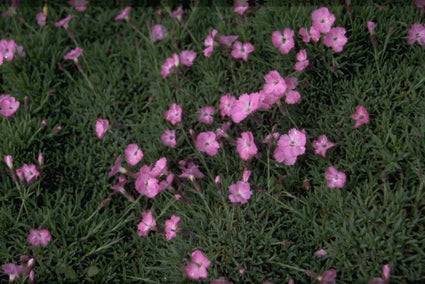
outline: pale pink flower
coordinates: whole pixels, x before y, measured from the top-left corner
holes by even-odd
[[[124,20],[128,21],[129,19],[129,13],[131,12],[131,8],[132,7],[128,6],[126,7],[116,16],[114,20],[116,21],[119,20]]]
[[[176,10],[171,13],[170,16],[171,18],[178,19],[180,22],[181,20],[181,18],[184,12],[182,6],[179,6]]]
[[[207,268],[209,267],[211,263],[208,259],[201,251],[197,250],[193,252],[192,251],[191,257],[192,261],[185,267],[185,271],[186,275],[192,279],[196,280],[199,279],[206,279],[208,276]]]
[[[162,40],[167,37],[168,34],[164,26],[157,24],[158,25],[154,25],[151,30],[151,40],[154,42],[161,40]]]
[[[425,26],[421,24],[413,24],[411,28],[409,29],[408,34],[408,43],[409,45],[413,45],[416,41],[420,46],[423,46],[425,43]]]
[[[57,27],[62,27],[66,28],[68,27],[68,23],[70,22],[73,17],[73,15],[68,15],[68,16],[58,21],[56,21],[54,25]]]
[[[164,117],[167,120],[173,125],[174,125],[177,123],[181,122],[182,116],[182,106],[177,104],[173,103],[167,111],[165,112]]]
[[[319,280],[319,284],[335,284],[336,282],[335,278],[336,280],[337,273],[335,269],[330,269],[326,271],[320,276],[319,276],[317,280]]]
[[[326,250],[322,249],[320,249],[316,251],[315,254],[317,257],[322,257],[326,256],[327,253]]]
[[[233,105],[231,113],[231,115],[233,122],[238,123],[245,119],[248,115],[252,113],[259,108],[263,97],[262,97],[260,93],[252,93],[250,94],[243,94],[237,99]]]
[[[40,12],[36,14],[36,20],[38,25],[42,27],[46,25],[46,17],[43,12]]]
[[[144,155],[141,149],[140,150],[137,144],[130,144],[126,147],[125,152],[126,160],[129,165],[134,166],[138,163],[140,162]]]
[[[78,57],[82,54],[83,50],[82,48],[78,47],[74,49],[73,49],[69,52],[63,57],[66,60],[74,60],[72,61],[76,62],[78,61]]]
[[[5,117],[9,117],[15,114],[15,113],[19,107],[20,103],[12,96],[9,94],[2,94],[4,95],[0,95],[0,114],[4,116]]]
[[[250,189],[250,184],[247,182],[241,181],[239,181],[235,184],[233,184],[229,186],[229,191],[230,193],[228,197],[232,203],[238,203],[245,204],[250,198],[252,194],[251,190]]]
[[[159,183],[157,179],[151,175],[151,170],[149,166],[145,165],[140,169],[140,170],[136,180],[135,183],[135,187],[138,192],[143,195],[149,198],[150,199],[154,198],[159,192]]]
[[[342,51],[344,46],[347,42],[348,40],[345,35],[346,31],[344,28],[340,27],[336,27],[334,28],[333,28],[324,36],[323,41],[324,45],[330,48],[332,48],[335,53],[341,52]]]
[[[151,171],[150,170],[150,175],[153,177],[157,177],[166,174],[167,170],[167,160],[164,156],[156,161],[155,165]]]
[[[1,40],[0,41],[0,66],[3,62],[3,58],[7,60],[8,61],[12,61],[14,57],[15,51],[15,41],[13,40],[8,41],[3,39]]]
[[[234,12],[239,14],[241,15],[245,14],[244,13],[248,8],[249,7],[248,0],[234,0]]]
[[[9,169],[13,169],[13,157],[10,155],[6,155],[4,158],[5,162]]]
[[[161,140],[163,143],[163,144],[172,148],[174,148],[176,145],[176,137],[175,130],[168,130],[168,129],[164,131],[164,132],[161,136]]]
[[[15,279],[15,278],[20,277],[18,276],[26,271],[26,267],[22,265],[17,265],[12,263],[8,263],[3,265],[2,266],[3,273],[9,275],[9,283],[13,283]]]
[[[332,189],[335,188],[341,188],[344,186],[346,179],[346,175],[344,172],[336,170],[334,167],[329,167],[326,172],[325,175],[325,177],[328,182],[328,187]]]
[[[376,23],[372,21],[367,21],[367,28],[370,34],[373,34],[374,32],[375,26],[376,28]]]
[[[180,217],[175,215],[172,215],[171,218],[165,221],[165,232],[166,240],[169,241],[175,237],[176,237],[177,232],[178,228],[178,225],[180,221]]]
[[[189,50],[185,50],[180,53],[180,57],[179,57],[181,64],[182,64],[189,67],[192,66],[193,62],[197,56],[196,52],[194,51]]]
[[[109,128],[109,123],[108,119],[98,119],[96,122],[95,127],[95,131],[99,139],[102,139],[105,134]]]
[[[364,106],[360,105],[356,107],[356,112],[349,117],[353,119],[356,121],[354,127],[355,129],[364,124],[368,124],[370,121],[369,114]]]
[[[35,182],[35,180],[41,175],[34,164],[28,165],[29,164],[24,164],[21,168],[22,173],[28,185],[29,185]]]
[[[305,151],[306,137],[304,129],[300,131],[294,128],[289,130],[288,134],[281,135],[279,140],[278,145],[274,152],[274,157],[277,162],[283,162],[287,165],[294,165],[298,156],[304,154]]]
[[[237,140],[237,151],[241,159],[246,161],[253,156],[257,154],[258,150],[255,144],[253,135],[251,131],[247,131],[249,132],[242,132],[240,137]]]
[[[315,150],[315,154],[320,155],[325,158],[326,156],[326,151],[331,148],[335,146],[335,143],[331,141],[329,141],[326,135],[322,135],[312,142],[312,146]]]
[[[287,88],[285,80],[282,78],[278,71],[274,70],[273,70],[264,76],[265,83],[263,87],[264,94],[267,98],[267,96],[271,96],[275,98],[274,101],[276,101],[281,98],[284,94]]]
[[[164,63],[161,67],[161,72],[160,72],[163,78],[165,78],[171,74],[179,65],[180,61],[179,62],[179,57],[175,52],[172,56],[172,57],[167,58]]]
[[[317,42],[320,38],[320,33],[313,25],[311,28],[310,26],[310,31],[303,27],[299,29],[299,35],[303,36],[302,37],[303,42],[307,43],[311,41],[309,40],[314,40],[312,41]]]
[[[212,124],[214,119],[213,117],[215,112],[215,111],[214,107],[210,106],[206,106],[202,108],[199,110],[198,121],[207,124]]]
[[[138,236],[147,236],[150,231],[154,228],[156,227],[156,220],[153,218],[151,209],[150,211],[144,212],[141,215],[142,220],[138,225]]]
[[[285,54],[289,53],[292,48],[293,48],[295,44],[293,39],[294,31],[288,28],[285,28],[283,34],[278,30],[273,32],[272,34],[272,38],[271,38],[273,46],[276,48],[278,48],[281,53],[281,54]]]
[[[220,98],[220,104],[219,106],[221,117],[230,116],[232,112],[232,109],[236,100],[236,98],[228,93],[227,93]]]
[[[217,33],[217,30],[213,29],[208,35],[206,39],[204,41],[204,46],[206,47],[203,51],[204,56],[206,57],[210,57],[214,48],[214,39]]]
[[[233,50],[232,48],[231,56],[236,59],[240,58],[244,60],[246,62],[248,58],[248,55],[255,50],[253,45],[250,43],[243,43],[243,45],[240,41],[236,41],[233,45]]]
[[[225,47],[231,47],[234,41],[235,41],[239,38],[238,37],[237,35],[233,35],[225,36],[223,35],[219,37],[219,43]]]
[[[218,152],[218,150],[220,147],[219,143],[216,140],[216,135],[213,131],[209,131],[207,132],[202,132],[197,136],[196,141],[196,145],[197,149],[201,152],[204,152],[211,156],[215,156]]]
[[[31,229],[28,236],[27,240],[31,243],[32,246],[39,246],[46,247],[47,245],[51,240],[51,236],[50,232],[46,229],[37,230]]]
[[[87,7],[88,1],[86,0],[72,0],[68,1],[68,5],[69,4],[75,8],[78,12],[82,12],[86,10],[86,5]]]
[[[302,71],[309,65],[309,61],[307,58],[307,51],[304,49],[298,52],[296,56],[297,60],[297,62],[295,65],[295,69],[297,72],[301,72]]]
[[[321,33],[328,33],[330,30],[335,20],[335,16],[326,7],[322,7],[312,12],[311,16],[312,22],[312,26],[313,26]]]

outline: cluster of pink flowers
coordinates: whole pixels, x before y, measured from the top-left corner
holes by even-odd
[[[196,52],[189,50],[183,50],[179,55],[175,53],[171,57],[167,58],[161,68],[161,74],[163,78],[167,77],[176,70],[180,63],[188,67],[192,66],[193,62],[197,56]]]

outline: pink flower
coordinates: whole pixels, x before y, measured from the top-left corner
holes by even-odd
[[[237,139],[237,151],[239,155],[242,160],[246,161],[253,156],[257,154],[258,150],[254,142],[254,138],[252,133],[250,130],[249,132],[245,132],[241,133],[241,137]]]
[[[214,39],[217,33],[217,30],[213,29],[208,35],[206,39],[204,41],[204,46],[206,47],[203,51],[204,56],[206,57],[210,57],[214,48]]]
[[[73,49],[69,52],[63,57],[66,60],[72,60],[76,62],[78,61],[78,57],[82,54],[83,50],[82,48],[78,47],[74,49]]]
[[[156,220],[153,218],[151,209],[150,211],[144,212],[141,215],[142,220],[138,225],[138,236],[147,236],[150,231],[154,228],[156,227]]]
[[[110,171],[108,177],[110,178],[115,175],[119,172],[124,174],[128,172],[127,171],[126,169],[122,167],[121,162],[121,155],[119,155],[115,161],[113,166]]]
[[[219,106],[221,117],[230,116],[232,112],[232,109],[236,100],[236,98],[228,93],[227,93],[220,98],[220,104]]]
[[[198,166],[191,161],[187,162],[186,164],[185,160],[183,164],[182,162],[182,168],[183,172],[182,173],[179,177],[184,178],[186,178],[190,180],[197,179],[201,179],[205,177],[205,175],[199,170]]]
[[[189,67],[192,66],[193,62],[197,56],[196,52],[189,50],[185,50],[180,53],[180,59],[179,57],[181,64],[182,64]]]
[[[10,155],[6,155],[4,158],[5,162],[9,169],[13,169],[13,157]]]
[[[35,180],[41,175],[34,164],[29,165],[25,164],[21,167],[21,170],[26,181],[28,185],[29,185],[35,182]]]
[[[337,28],[333,28],[324,36],[323,41],[324,45],[330,48],[332,48],[335,53],[341,52],[342,51],[344,46],[347,42],[348,41],[345,35],[346,32],[344,28],[340,27],[335,27]]]
[[[332,269],[325,271],[322,275],[318,277],[319,282],[320,280],[319,284],[335,284],[336,282],[336,276],[337,274],[335,269]]]
[[[172,215],[171,218],[165,221],[165,232],[166,240],[169,241],[175,237],[176,237],[177,232],[178,228],[178,225],[180,221],[180,217],[178,216]]]
[[[179,61],[179,57],[175,52],[172,56],[172,57],[167,58],[164,63],[161,67],[161,74],[163,78],[165,78],[173,72],[178,66],[180,62]]]
[[[281,54],[285,54],[289,53],[292,48],[293,48],[295,44],[293,39],[294,31],[288,28],[285,28],[284,31],[283,36],[281,32],[277,30],[272,33],[272,38],[271,38],[273,46],[276,48],[278,48],[281,53]]]
[[[156,161],[154,168],[150,171],[150,175],[153,177],[157,177],[166,174],[167,170],[167,160],[164,156]]]
[[[409,29],[408,34],[408,43],[409,45],[413,45],[416,41],[420,46],[423,46],[425,43],[425,29],[424,25],[420,24],[413,24],[411,28]]]
[[[360,105],[356,107],[356,112],[349,117],[355,120],[356,120],[354,127],[354,129],[355,129],[364,124],[368,124],[370,122],[369,115],[369,114],[364,106]]]
[[[219,37],[219,43],[226,47],[231,47],[231,46],[235,40],[236,41],[238,38],[238,36],[236,35],[223,36],[225,35]]]
[[[108,119],[99,119],[96,121],[95,130],[95,131],[99,139],[102,139],[105,134],[109,128],[109,123]]]
[[[265,83],[263,87],[264,94],[267,98],[267,96],[271,96],[275,98],[273,101],[276,101],[281,98],[284,94],[286,90],[287,86],[285,81],[281,76],[276,70],[273,70],[264,76]]]
[[[175,130],[168,130],[168,129],[164,131],[164,132],[161,136],[161,140],[163,143],[163,144],[172,148],[174,148],[176,145],[176,139]]]
[[[154,198],[159,192],[159,187],[158,180],[154,177],[151,175],[151,171],[150,167],[145,165],[140,169],[139,174],[135,182],[135,187],[138,192],[143,195],[149,198],[150,199]]]
[[[303,42],[307,43],[310,42],[310,39],[316,42],[320,39],[320,33],[313,25],[311,28],[310,26],[310,31],[307,31],[307,29],[303,27],[299,29],[299,35],[303,36],[302,37]]]
[[[320,249],[316,251],[315,254],[317,257],[323,257],[327,254],[326,250],[322,249]]]
[[[297,72],[301,72],[302,71],[309,65],[309,61],[307,58],[307,53],[305,49],[303,49],[298,52],[296,56],[297,60],[297,62],[295,65],[295,69]]]
[[[235,102],[232,108],[231,115],[233,122],[238,123],[245,119],[248,115],[252,113],[259,108],[263,97],[262,97],[260,93],[253,93],[249,94],[242,94]]]
[[[325,158],[326,156],[326,151],[331,148],[335,146],[335,143],[328,140],[327,136],[326,135],[322,135],[312,142],[312,146],[315,150],[315,154],[320,155]]]
[[[208,258],[204,256],[202,252],[198,250],[195,250],[191,255],[191,257],[192,261],[185,267],[185,271],[186,275],[192,279],[196,280],[199,279],[204,279],[208,277],[207,269],[210,265],[211,263],[208,259]]]
[[[263,144],[267,144],[273,141],[274,142],[278,141],[278,140],[280,136],[281,135],[277,132],[273,132],[275,133],[269,134],[267,135],[262,142]]]
[[[36,20],[38,25],[42,27],[46,25],[46,17],[43,12],[40,12],[36,14]]]
[[[198,122],[199,121],[206,124],[212,124],[214,119],[213,116],[215,112],[215,111],[214,107],[210,106],[206,106],[202,108],[201,108],[199,112],[198,118]]]
[[[228,122],[223,122],[221,126],[216,131],[217,139],[224,137],[228,138],[227,131],[230,127],[232,123],[227,121]]]
[[[31,243],[32,246],[39,246],[46,247],[47,245],[51,240],[51,236],[50,232],[46,229],[37,230],[31,229],[28,236],[27,240]]]
[[[151,40],[154,42],[161,40],[162,40],[168,36],[166,35],[168,35],[166,30],[162,25],[158,24],[152,27],[151,34]]]
[[[170,16],[171,18],[178,19],[180,21],[182,16],[184,12],[182,6],[179,6],[176,10],[171,13]]]
[[[131,12],[131,8],[132,7],[128,6],[126,7],[116,16],[114,20],[116,21],[119,20],[123,20],[123,19],[127,21],[129,20],[129,13]]]
[[[328,33],[330,30],[335,20],[335,16],[326,7],[322,7],[312,12],[311,16],[312,22],[312,26],[316,29],[321,33]]]
[[[335,188],[341,188],[344,186],[346,179],[346,175],[345,173],[341,171],[337,171],[334,167],[329,167],[326,172],[325,175],[326,179],[328,182],[328,187],[332,189]]]
[[[68,5],[69,4],[75,8],[78,12],[82,12],[86,10],[86,6],[88,3],[88,1],[86,0],[72,0],[68,1]]]
[[[234,12],[239,14],[241,15],[245,14],[244,13],[248,8],[249,7],[248,0],[234,0],[234,4],[235,8],[234,7]]]
[[[382,271],[383,277],[385,280],[389,280],[390,276],[390,274],[391,270],[389,265],[387,264],[383,266]],[[424,5],[425,7],[425,3],[424,1]]]
[[[26,271],[26,267],[22,265],[17,265],[12,263],[8,263],[3,265],[2,266],[3,273],[9,275],[9,283],[13,283],[15,278],[20,277],[18,276]]]
[[[2,94],[4,95],[0,95],[0,114],[4,116],[5,117],[11,117],[16,112],[19,107],[20,104],[14,97],[9,94]]]
[[[304,129],[300,131],[294,128],[289,130],[288,134],[281,135],[279,140],[278,145],[274,152],[274,157],[278,163],[283,162],[287,165],[294,165],[298,156],[304,154],[305,151],[306,137]]]
[[[68,15],[68,16],[63,19],[62,19],[58,21],[56,21],[54,25],[57,27],[62,27],[66,28],[68,27],[68,23],[70,22],[73,17],[73,15]]]
[[[167,120],[173,125],[174,125],[181,122],[182,114],[182,106],[177,104],[173,103],[167,111],[165,112],[164,117]]]
[[[126,160],[129,165],[134,166],[138,163],[139,163],[143,156],[144,155],[141,149],[140,150],[137,144],[129,144],[125,150]]]
[[[370,34],[373,34],[374,32],[375,26],[376,28],[376,23],[372,21],[367,21],[367,28]]]
[[[254,46],[250,43],[243,43],[243,45],[240,41],[236,41],[233,45],[233,49],[231,53],[231,56],[236,59],[241,58],[246,62],[250,53],[254,51]]]
[[[15,51],[15,41],[13,40],[8,41],[3,39],[1,40],[0,41],[0,66],[3,62],[3,58],[7,60],[8,61],[12,61],[14,57]]]
[[[250,198],[252,194],[249,183],[244,181],[239,181],[235,184],[233,184],[229,186],[229,191],[230,193],[228,197],[232,203],[238,203],[245,204]]]
[[[219,143],[216,140],[216,135],[213,131],[209,131],[207,132],[201,132],[197,137],[196,141],[196,145],[197,149],[201,152],[204,152],[211,156],[215,156],[218,152],[218,150],[220,147]]]

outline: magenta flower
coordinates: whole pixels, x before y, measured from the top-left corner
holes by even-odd
[[[356,112],[349,117],[353,119],[356,121],[354,126],[354,130],[355,129],[364,124],[368,124],[370,122],[369,115],[369,114],[364,106],[360,105],[356,107]]]
[[[273,70],[264,76],[265,83],[263,87],[264,94],[267,98],[267,96],[271,96],[275,98],[274,101],[276,101],[281,98],[284,94],[286,90],[287,86],[285,81],[281,76],[276,70]]]
[[[220,103],[219,107],[221,116],[223,117],[227,116],[231,116],[232,110],[233,107],[236,100],[236,98],[228,93],[227,93],[220,98]]]
[[[294,31],[288,28],[286,28],[285,27],[283,35],[279,30],[273,32],[271,40],[274,47],[280,49],[278,50],[282,53],[280,54],[285,54],[289,53],[292,48],[293,48],[295,44],[293,39]]]
[[[233,122],[238,123],[245,119],[248,115],[252,113],[260,107],[260,104],[263,98],[263,96],[259,93],[252,93],[250,94],[242,94],[235,102],[233,106],[231,115]]]
[[[217,33],[217,30],[213,29],[208,35],[206,39],[204,41],[204,46],[206,47],[203,51],[204,56],[206,57],[210,57],[214,48],[214,39]]]
[[[0,95],[0,114],[4,116],[5,117],[10,117],[15,114],[15,113],[19,107],[20,103],[12,96],[9,94],[2,94],[4,95]]]
[[[236,203],[245,204],[250,198],[252,194],[249,183],[244,181],[239,181],[235,184],[233,184],[229,186],[229,190],[230,194],[229,193],[228,197],[232,203]]]
[[[177,104],[173,103],[167,111],[165,112],[164,117],[167,120],[173,125],[174,125],[177,123],[181,122],[182,114],[182,106]]]
[[[153,218],[151,209],[150,211],[144,212],[141,215],[142,220],[138,225],[138,236],[147,236],[150,231],[154,228],[156,227],[156,220]]]
[[[40,174],[35,165],[33,164],[30,165],[24,164],[21,168],[22,173],[28,185],[29,185],[35,182],[35,181],[40,175]]]
[[[36,20],[38,25],[42,27],[46,25],[46,17],[43,12],[40,12],[36,14]]]
[[[335,146],[335,143],[328,140],[327,136],[326,135],[322,135],[312,142],[312,146],[315,150],[315,154],[320,155],[325,158],[326,156],[326,151],[331,148]]]
[[[208,258],[204,256],[202,252],[198,250],[195,250],[191,255],[191,257],[192,261],[185,267],[185,271],[186,275],[192,279],[196,280],[199,279],[204,279],[208,277],[207,269],[210,265],[211,263],[208,259]]]
[[[204,152],[211,156],[215,156],[218,152],[218,150],[220,147],[219,143],[216,140],[216,135],[213,131],[209,131],[207,132],[202,132],[197,136],[196,141],[196,145],[197,149],[201,152]]]
[[[50,232],[46,229],[37,230],[31,229],[28,236],[27,240],[31,243],[32,246],[39,246],[46,247],[47,245],[51,240],[51,236]]]
[[[161,140],[163,144],[172,148],[174,148],[176,145],[176,139],[175,130],[168,130],[168,129],[164,131],[164,132],[161,136]]]
[[[304,154],[305,150],[306,139],[306,135],[304,130],[300,131],[294,128],[289,130],[288,134],[281,135],[279,140],[278,145],[274,152],[274,157],[278,163],[283,162],[287,165],[294,165],[298,156]]]
[[[324,36],[323,41],[324,45],[330,48],[332,48],[335,53],[341,52],[342,51],[344,46],[347,42],[348,41],[345,35],[346,32],[344,28],[340,27],[335,27],[337,28],[333,28]]]
[[[245,14],[244,13],[248,8],[249,7],[248,0],[234,0],[234,12],[239,14],[241,15]]]
[[[237,139],[237,151],[239,155],[242,160],[246,161],[253,156],[257,154],[258,150],[254,142],[254,138],[252,132],[248,131],[249,132],[245,132],[241,133],[241,137]]]
[[[327,33],[331,30],[331,26],[332,26],[335,20],[335,16],[326,7],[322,7],[312,12],[311,16],[312,22],[312,26],[313,26],[321,33]]]
[[[13,283],[15,278],[20,277],[18,276],[26,271],[26,267],[22,265],[17,265],[12,263],[8,263],[3,265],[2,266],[3,273],[9,275],[9,283]]]
[[[341,188],[344,186],[346,179],[346,175],[345,173],[341,171],[337,171],[334,167],[329,167],[326,172],[325,175],[325,177],[328,182],[328,187],[332,189],[335,188]]]
[[[179,61],[179,57],[175,52],[172,56],[172,57],[167,58],[164,63],[161,67],[161,72],[160,72],[163,78],[165,78],[171,74],[178,66],[180,62]]]
[[[124,20],[128,21],[129,19],[129,13],[131,12],[131,8],[132,7],[128,6],[126,7],[116,16],[114,20],[116,21],[119,20]]]
[[[4,158],[4,160],[9,169],[13,169],[13,157],[10,155],[6,155]]]
[[[210,106],[206,106],[202,108],[199,110],[198,121],[207,124],[212,124],[214,119],[213,117],[215,112],[215,111],[214,107]]]
[[[372,21],[367,21],[367,28],[370,34],[373,34],[374,32],[375,26],[376,28],[376,23]]]
[[[145,165],[140,169],[139,174],[135,182],[135,187],[138,192],[143,195],[149,198],[150,199],[154,198],[159,192],[159,187],[158,180],[154,177],[151,175],[151,171],[150,167]]]
[[[15,51],[15,41],[13,40],[8,41],[3,39],[1,40],[0,41],[0,66],[3,62],[3,58],[7,60],[8,61],[12,61],[14,57]]]
[[[193,62],[197,56],[196,52],[189,50],[185,50],[180,53],[180,59],[179,57],[181,64],[182,64],[189,67],[192,66]]]
[[[423,46],[425,43],[425,26],[421,24],[413,24],[411,28],[409,29],[408,34],[408,43],[409,45],[413,45],[416,41],[420,46]]]
[[[254,51],[254,46],[250,43],[243,43],[243,45],[240,41],[236,41],[233,45],[233,49],[231,53],[232,58],[238,59],[241,58],[246,62],[250,53]]]
[[[141,149],[140,150],[137,144],[129,144],[125,150],[126,160],[129,165],[134,166],[138,163],[140,162],[144,155]]]
[[[74,62],[78,62],[78,57],[82,54],[83,50],[82,48],[78,47],[74,49],[73,49],[69,52],[63,57],[66,60],[73,60]]]
[[[66,28],[68,27],[68,23],[70,22],[73,17],[73,15],[68,15],[68,16],[58,21],[56,21],[54,25],[57,27],[62,27]]]
[[[181,18],[184,12],[182,6],[179,6],[176,10],[171,13],[170,16],[171,18],[178,19],[180,22],[181,20]]]
[[[164,26],[157,24],[158,25],[154,25],[151,30],[151,40],[154,42],[161,40],[162,40],[167,37],[168,34]]]
[[[87,7],[88,1],[86,0],[71,0],[67,2],[69,3],[68,4],[74,7],[78,12],[82,12],[86,10],[86,5]]]
[[[105,134],[109,128],[109,123],[108,119],[98,119],[96,122],[95,127],[95,131],[99,139],[102,139]]]
[[[225,47],[231,47],[234,41],[235,42],[238,38],[238,36],[236,35],[223,36],[225,35],[221,36],[220,35],[219,40],[220,44]]]
[[[335,269],[331,269],[326,271],[320,276],[316,279],[320,281],[319,284],[335,284],[336,282],[336,278],[337,274]]]
[[[297,60],[297,62],[294,67],[297,72],[301,72],[302,71],[309,65],[309,61],[307,58],[307,51],[304,49],[298,52],[296,56]]]
[[[178,225],[180,221],[180,217],[178,216],[172,215],[171,218],[165,221],[165,232],[166,240],[169,241],[175,237],[177,237],[176,236],[178,229]]]

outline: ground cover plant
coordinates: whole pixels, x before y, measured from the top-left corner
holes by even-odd
[[[0,166],[0,252],[2,282],[63,282],[230,283],[403,283],[425,280],[424,189],[424,146],[425,113],[424,88],[425,52],[424,2],[419,0],[399,4],[381,1],[362,4],[335,1],[326,3],[266,3],[259,5],[246,1],[203,3],[162,3],[152,7],[127,3],[106,6],[90,2],[73,0],[68,3],[42,3],[38,5],[14,2],[1,6],[0,31],[0,156],[5,160]]]

